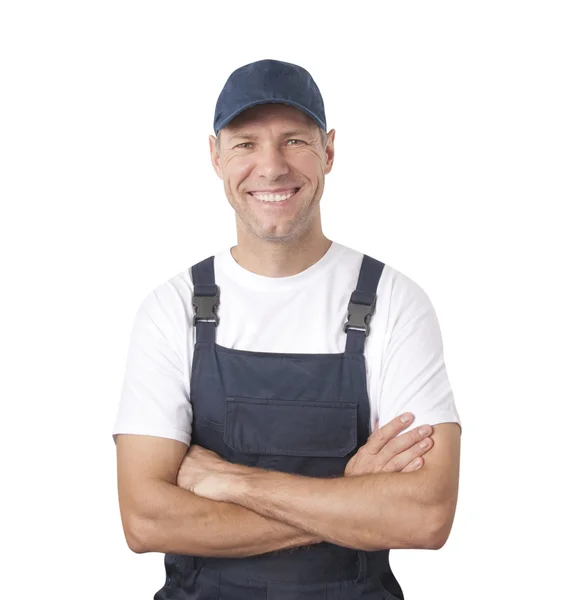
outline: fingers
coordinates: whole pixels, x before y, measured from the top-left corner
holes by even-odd
[[[389,441],[393,439],[413,422],[415,416],[411,413],[407,412],[393,419],[388,423],[382,427],[375,428],[366,443],[367,450],[374,453],[378,453]]]
[[[424,459],[420,457],[418,457],[410,462],[406,467],[401,470],[402,473],[412,472],[416,471],[421,468],[424,463]]]
[[[411,463],[415,462],[432,448],[434,444],[432,437],[425,437],[425,438],[414,444],[404,451],[398,453],[390,459],[383,469],[384,472],[398,472],[411,465]],[[409,432],[400,437],[408,436],[410,432]],[[419,467],[423,464],[422,462]]]
[[[410,425],[413,421],[413,414],[407,413],[391,421],[372,435],[367,442],[367,452],[371,454],[378,453],[377,459],[384,472],[399,472],[404,470],[411,471],[421,467],[423,463],[419,464],[413,461],[430,450],[433,445],[432,434],[434,429],[429,425],[423,425],[401,435],[397,434]]]

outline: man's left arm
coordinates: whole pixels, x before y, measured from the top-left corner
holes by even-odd
[[[460,426],[455,423],[443,423],[434,426],[433,447],[425,456],[425,465],[417,471],[409,473],[381,473],[328,479],[307,477],[244,467],[235,473],[215,474],[205,478],[194,487],[195,493],[212,499],[240,504],[259,514],[290,524],[330,542],[347,547],[371,551],[380,549],[409,548],[439,549],[446,542],[453,522],[457,500],[460,450]]]

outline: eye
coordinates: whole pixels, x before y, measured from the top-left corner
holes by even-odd
[[[235,148],[240,148],[244,149],[252,147],[253,144],[250,142],[247,142],[239,144],[235,146],[233,147]]]
[[[296,139],[291,139],[286,142],[291,145],[296,145],[302,144],[306,143],[302,140]],[[297,144],[290,144],[290,142],[297,142]]]

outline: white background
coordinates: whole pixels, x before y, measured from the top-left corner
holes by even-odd
[[[150,599],[165,581],[161,554],[132,554],[124,541],[118,508],[114,444],[111,437],[134,313],[143,297],[162,281],[235,241],[234,217],[207,157],[215,100],[230,72],[254,59],[273,58],[298,63],[310,71],[324,95],[329,128],[336,128],[336,160],[321,204],[326,236],[376,257],[413,278],[430,296],[441,322],[447,367],[464,427],[459,504],[451,536],[441,551],[392,550],[391,563],[408,600],[562,598],[562,454],[563,274],[564,58],[562,3],[538,1],[402,2],[221,2],[67,1],[4,1],[0,10],[0,103],[1,397],[2,515],[0,585],[2,598]]]

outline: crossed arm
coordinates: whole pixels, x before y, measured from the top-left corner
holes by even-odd
[[[186,445],[180,442],[158,437],[132,435],[118,435],[117,439],[119,500],[122,522],[128,546],[136,553],[156,552],[205,556],[239,557],[250,556],[281,549],[317,543],[323,541],[308,533],[292,526],[260,515],[242,506],[203,498],[178,486],[176,482],[178,468],[186,453]]]
[[[435,427],[434,447],[426,457],[426,467],[412,473],[372,473],[348,477],[324,479],[246,468],[232,473],[214,474],[201,479],[192,487],[196,494],[219,501],[236,503],[264,516],[292,525],[332,543],[357,549],[370,550],[397,548],[440,548],[445,543],[450,531],[454,514],[457,485],[452,476],[458,467],[454,452],[446,452],[447,448],[452,448],[460,438],[458,424],[443,424]]]
[[[118,485],[122,520],[129,547],[136,552],[164,552],[210,556],[248,556],[280,549],[328,541],[352,548],[370,550],[397,548],[440,548],[448,537],[453,521],[457,497],[460,448],[460,428],[453,422],[434,426],[432,448],[426,453],[424,467],[414,472],[374,472],[329,479],[305,477],[245,467],[224,462],[194,446],[186,456],[186,445],[179,442],[146,436],[122,435],[117,437],[118,459]],[[179,468],[190,454],[199,453],[200,461],[193,460],[182,488]],[[369,443],[358,453],[370,454]]]

